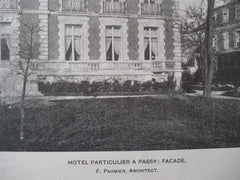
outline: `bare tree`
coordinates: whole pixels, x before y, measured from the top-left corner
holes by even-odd
[[[202,77],[202,64],[204,56],[204,50],[203,52],[204,47],[205,35],[204,26],[206,14],[205,7],[203,3],[199,4],[201,5],[193,6],[189,6],[186,11],[185,13],[185,17],[181,19],[181,29],[182,37],[181,39],[183,54],[186,58],[192,57],[197,55],[198,57],[197,62],[198,66],[198,70],[197,71],[199,75],[198,80],[202,80],[201,75]],[[190,59],[193,60],[195,59]]]
[[[206,7],[203,5],[206,1],[202,0],[200,7],[198,9],[190,7],[187,12],[187,16],[188,20],[182,23],[182,31],[184,35],[183,42],[183,50],[195,49],[191,53],[199,53],[199,65],[201,72],[202,76],[203,88],[203,97],[211,97],[211,87],[213,79],[216,63],[216,55],[213,48],[214,25],[214,10],[216,3],[223,2],[220,0],[208,0]]]
[[[24,130],[25,124],[25,101],[27,85],[28,78],[33,74],[35,70],[35,66],[34,60],[36,60],[39,54],[39,48],[42,41],[39,40],[39,32],[41,31],[41,27],[40,27],[38,22],[33,22],[33,20],[26,19],[22,19],[22,24],[20,36],[20,47],[19,52],[15,53],[20,57],[21,60],[13,61],[11,63],[17,73],[18,74],[22,75],[23,79],[22,84],[22,91],[20,105],[21,118],[20,123],[20,140],[24,140],[25,138]]]
[[[206,24],[205,37],[205,45],[204,52],[203,71],[204,72],[203,76],[204,82],[203,80],[204,85],[203,94],[204,97],[211,97],[211,87],[214,73],[215,65],[216,64],[215,61],[216,58],[213,51],[213,44],[214,24],[214,10],[215,0],[208,0],[207,5],[208,3],[207,14]]]

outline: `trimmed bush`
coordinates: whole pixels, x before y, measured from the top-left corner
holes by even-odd
[[[99,82],[95,82],[95,81],[91,83],[88,81],[82,81],[79,83],[63,81],[55,82],[51,84],[49,83],[38,82],[39,87],[39,91],[45,95],[85,95],[89,96],[90,95],[111,94],[138,93],[136,94],[152,93],[156,93],[171,92],[174,90],[175,86],[173,81],[169,82],[160,83],[160,82],[153,81],[148,81],[141,84],[140,82],[136,81],[133,83],[129,80],[122,82],[117,81],[119,80],[115,80],[111,82],[104,80],[106,81]]]

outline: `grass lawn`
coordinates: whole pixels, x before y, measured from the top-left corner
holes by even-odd
[[[19,141],[19,109],[13,108],[0,107],[0,151],[20,151],[24,150],[31,151],[100,151],[133,150],[152,150],[210,148],[240,147],[240,101],[236,100],[226,100],[220,99],[204,100],[198,97],[186,97],[185,99],[179,98],[160,99],[156,98],[133,98],[111,99],[76,100],[66,101],[54,101],[55,105],[49,106],[28,108],[27,112],[25,132],[26,134],[26,140],[22,142]]]
[[[225,96],[236,97],[240,98],[240,92],[238,91],[228,91],[223,94]]]

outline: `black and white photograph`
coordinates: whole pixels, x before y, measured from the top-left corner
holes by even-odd
[[[240,0],[0,0],[0,180],[77,180],[82,179],[97,180],[127,180],[142,179],[157,180],[161,179],[176,180],[240,180],[240,150]]]
[[[56,152],[134,151],[233,148],[240,147],[240,0],[122,0],[0,0],[0,152]]]

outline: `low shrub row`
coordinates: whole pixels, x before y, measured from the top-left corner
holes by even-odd
[[[62,81],[51,83],[38,82],[39,90],[39,91],[45,95],[92,95],[96,94],[113,93],[119,94],[123,92],[139,93],[150,92],[160,92],[158,93],[170,92],[174,91],[175,86],[174,82],[170,81],[164,82],[162,83],[153,81],[149,81],[141,83],[137,81],[131,82],[133,81],[128,80],[123,82],[117,81],[119,80],[115,80],[111,82],[108,81],[96,82],[89,83],[91,82],[87,81],[83,81],[79,83],[63,81]]]

